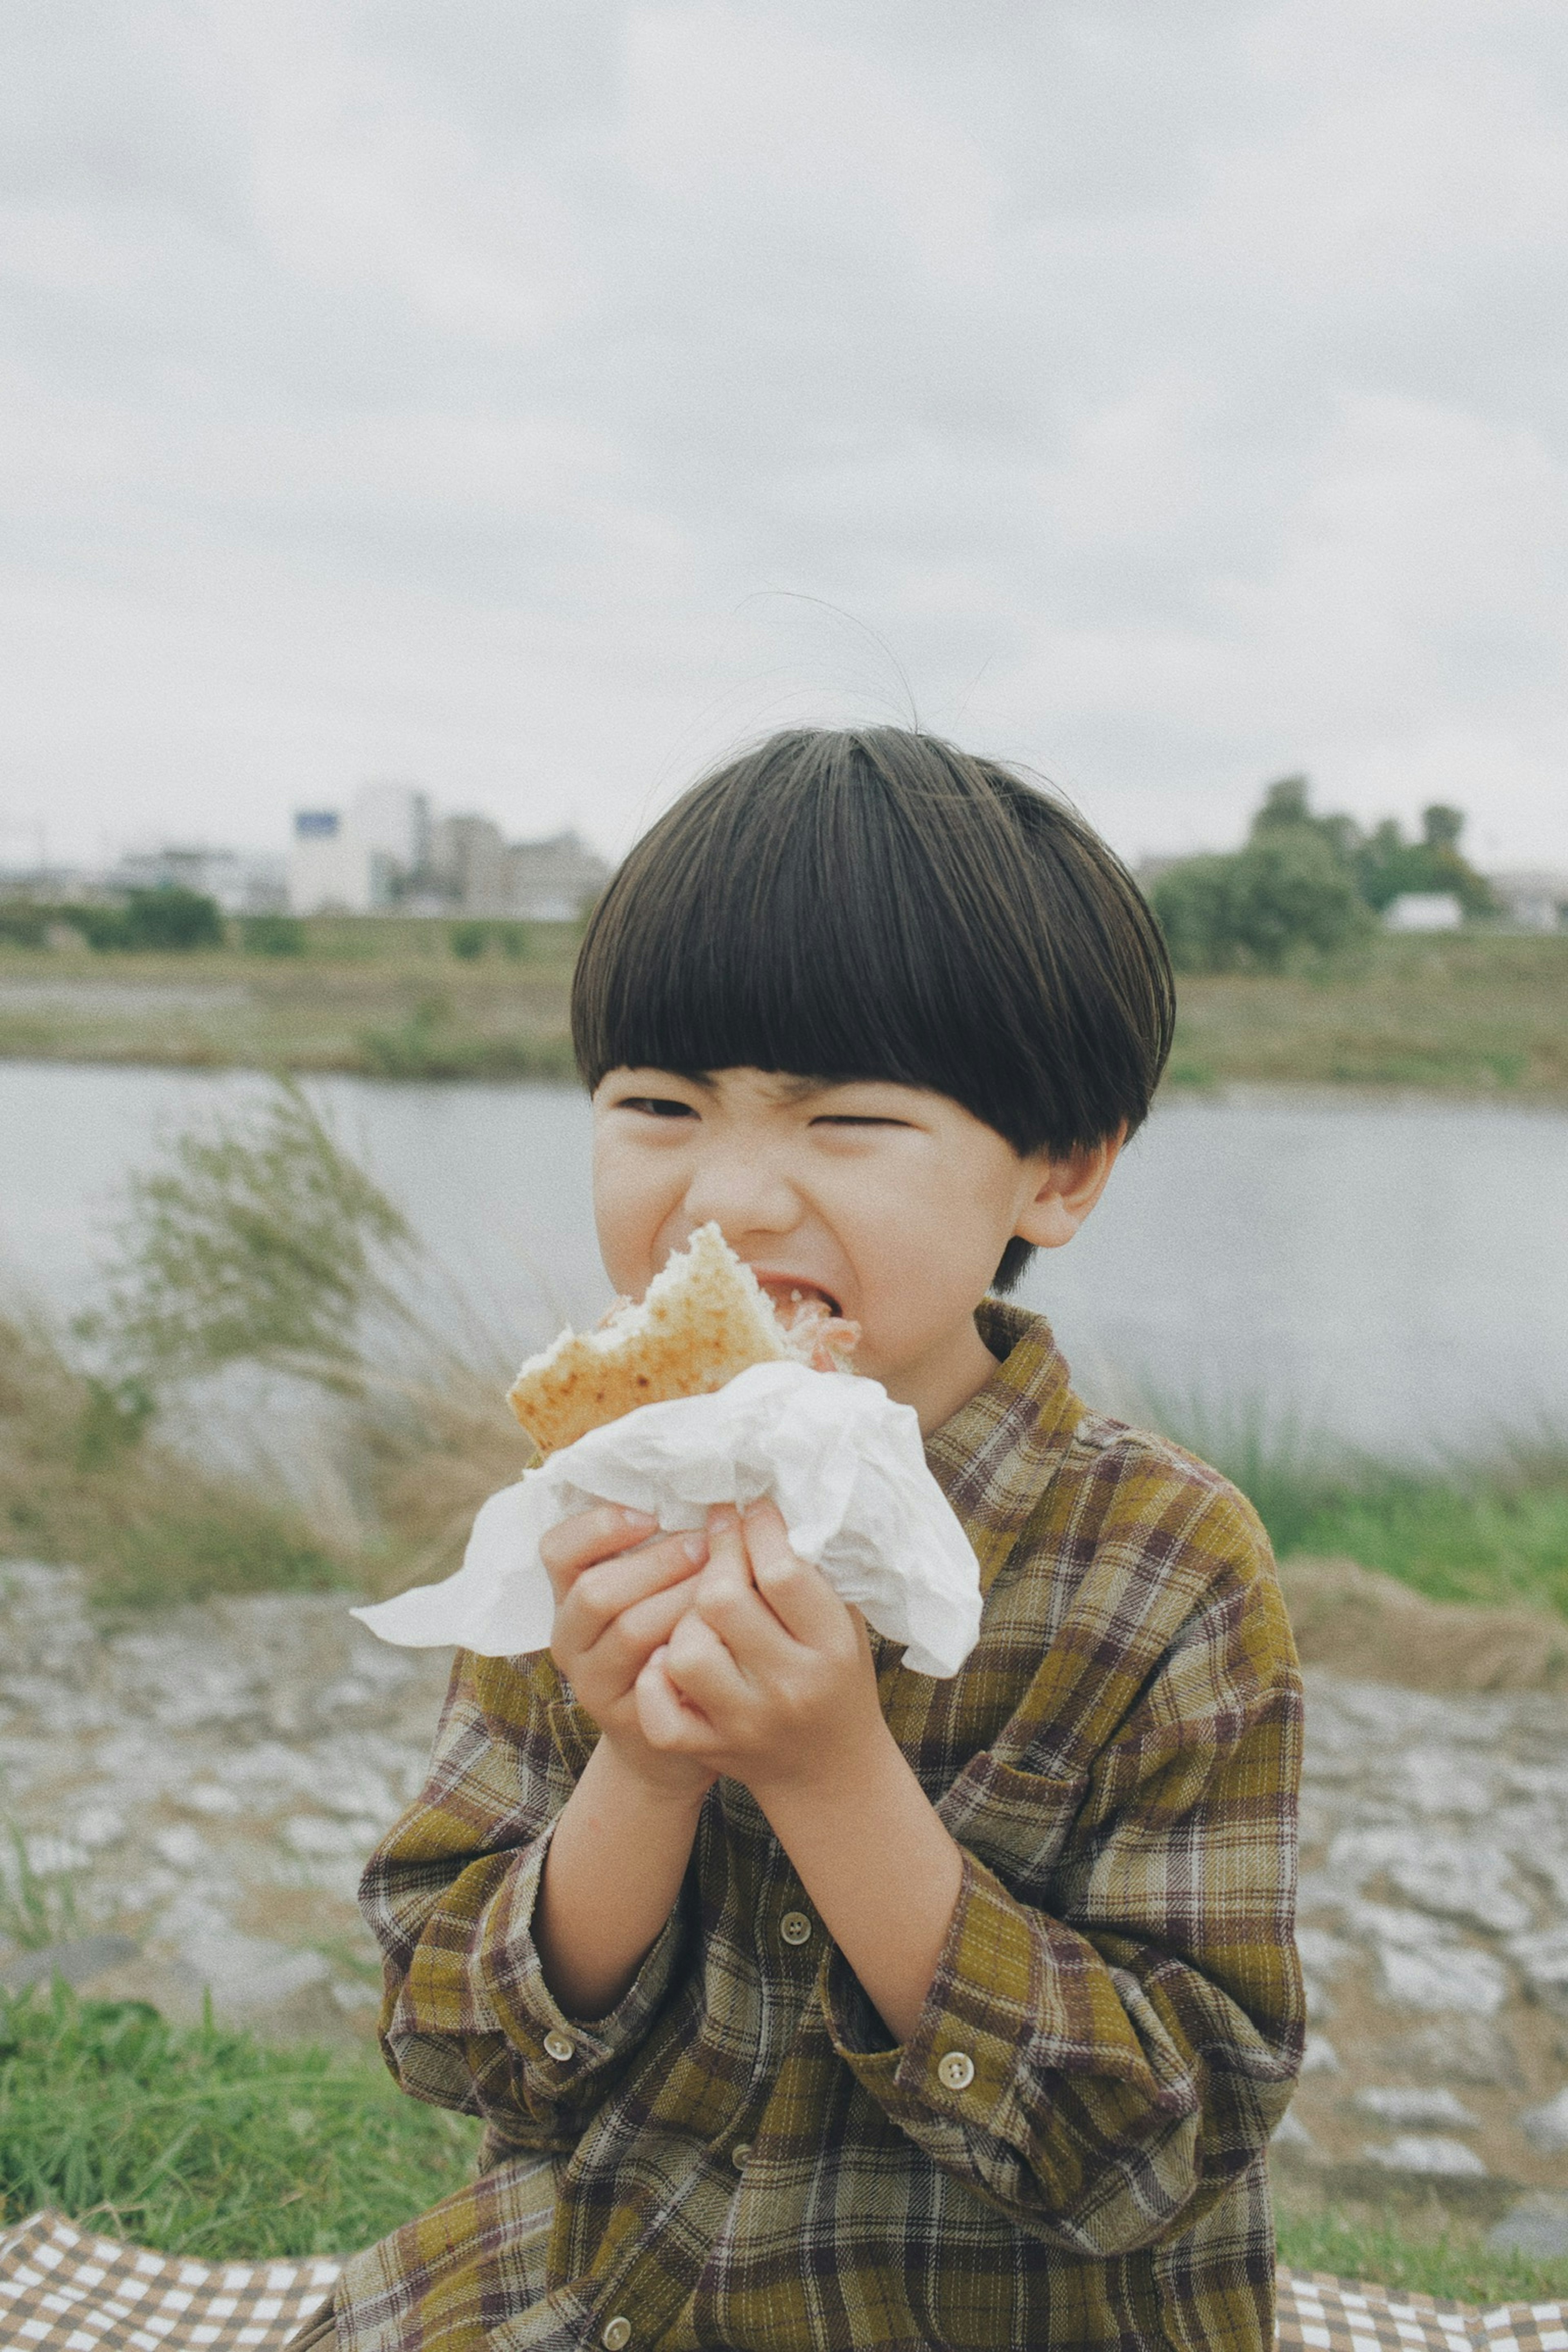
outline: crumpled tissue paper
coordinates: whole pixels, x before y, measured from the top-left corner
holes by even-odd
[[[748,1505],[769,1496],[778,1505],[796,1554],[817,1564],[838,1593],[888,1639],[906,1645],[904,1663],[911,1671],[941,1678],[954,1675],[978,1639],[982,1603],[977,1560],[959,1522],[927,1466],[915,1411],[892,1402],[875,1380],[779,1361],[751,1367],[712,1394],[649,1404],[585,1434],[486,1502],[478,1515],[461,1569],[448,1580],[352,1612],[384,1641],[410,1647],[455,1644],[488,1656],[518,1654],[548,1646],[554,1615],[552,1588],[537,1548],[546,1530],[595,1498],[652,1513],[668,1532],[702,1526],[710,1504]]]

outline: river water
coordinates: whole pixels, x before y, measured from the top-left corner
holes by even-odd
[[[1568,1114],[1478,1105],[1247,1091],[1217,1098],[1173,1096],[1127,1152],[1098,1212],[1073,1245],[1037,1263],[1024,1296],[1050,1315],[1086,1396],[1115,1409],[1155,1402],[1195,1435],[1260,1423],[1398,1456],[1492,1447],[1511,1432],[1568,1429]],[[574,1090],[542,1087],[394,1084],[340,1077],[312,1082],[310,1090],[518,1357],[561,1325],[596,1317],[606,1297],[589,1213],[587,1105]],[[89,1300],[120,1183],[170,1129],[261,1083],[245,1076],[14,1064],[0,1066],[0,1267],[64,1309]]]

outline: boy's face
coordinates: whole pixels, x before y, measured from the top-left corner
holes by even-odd
[[[1013,1235],[1051,1247],[1069,1239],[1102,1188],[1117,1150],[1114,1143],[1055,1164],[1045,1154],[1026,1157],[952,1099],[880,1080],[832,1085],[748,1069],[721,1070],[700,1079],[651,1069],[613,1071],[595,1092],[594,1207],[604,1263],[616,1289],[638,1297],[672,1253],[711,1219],[771,1293],[818,1295],[863,1328],[853,1367],[878,1379],[931,1427],[979,1387],[993,1368],[972,1318]]]

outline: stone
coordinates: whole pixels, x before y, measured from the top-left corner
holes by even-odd
[[[139,1948],[132,1938],[111,1933],[58,1942],[16,1954],[0,1965],[0,1985],[14,1994],[30,1984],[44,1983],[57,1978],[72,1986],[84,1984],[111,1968],[136,1958]]]
[[[1522,2087],[1523,2077],[1506,2030],[1491,2020],[1468,2015],[1452,2015],[1438,2024],[1419,2027],[1378,2046],[1378,2061],[1391,2071],[1425,2079],[1451,2080],[1485,2086]]]
[[[181,1959],[197,1982],[211,1991],[215,2005],[232,2017],[279,2005],[305,1987],[326,1980],[331,1972],[324,1956],[312,1949],[296,1950],[271,1941],[232,1932],[193,1936],[182,1946]]]
[[[1302,1966],[1315,1974],[1330,1976],[1354,1956],[1354,1947],[1342,1937],[1322,1927],[1303,1927],[1298,1929],[1297,1937],[1298,1951]]]
[[[1303,2077],[1339,2074],[1342,2071],[1342,2063],[1333,2043],[1322,2033],[1309,2032],[1306,2037],[1300,2073]]]
[[[1491,1811],[1495,1799],[1495,1779],[1481,1761],[1457,1756],[1450,1745],[1431,1745],[1408,1750],[1403,1759],[1402,1778],[1404,1792],[1421,1813],[1431,1816],[1448,1815],[1479,1818]]]
[[[1366,2086],[1356,2093],[1352,2103],[1358,2111],[1388,2124],[1410,2126],[1448,2125],[1473,2129],[1478,2122],[1454,2093],[1447,2087]]]
[[[118,1808],[104,1804],[88,1806],[78,1814],[71,1829],[71,1836],[75,1843],[86,1849],[91,1854],[121,1843],[127,1834],[127,1825],[124,1815]]]
[[[177,1824],[154,1832],[150,1842],[154,1852],[172,1868],[182,1872],[198,1869],[210,1859],[210,1848],[200,1832],[189,1824]]]
[[[1520,2119],[1521,2127],[1531,2146],[1542,2155],[1568,2154],[1568,2086],[1565,2086],[1554,2098],[1524,2113]]]
[[[1511,1937],[1505,1948],[1519,1968],[1532,1996],[1545,2005],[1568,2013],[1568,1926],[1559,1925],[1542,1931]]]
[[[370,1821],[330,1819],[320,1815],[295,1815],[283,1822],[281,1832],[282,1839],[291,1851],[305,1857],[331,1859],[368,1854],[381,1835],[381,1825]]]
[[[1389,2142],[1366,2144],[1362,2150],[1365,2160],[1392,2170],[1399,2170],[1436,2178],[1485,2178],[1488,2170],[1480,2157],[1465,2143],[1439,2135],[1401,2134]]]
[[[231,1789],[217,1781],[199,1781],[191,1785],[179,1800],[184,1806],[205,1817],[232,1817],[242,1810],[240,1801]]]
[[[1380,1993],[1389,2005],[1431,2012],[1455,2011],[1484,2017],[1493,2017],[1507,2000],[1507,1973],[1490,1954],[1466,1948],[1413,1951],[1389,1947],[1379,1950]]]
[[[1516,2203],[1488,2234],[1487,2244],[1496,2252],[1519,2254],[1539,2261],[1555,2261],[1568,2256],[1568,2198],[1538,2191]]]
[[[27,1872],[40,1879],[71,1874],[87,1867],[91,1858],[89,1852],[78,1843],[55,1835],[42,1833],[26,1837],[23,1848]]]
[[[1342,1888],[1359,1889],[1368,1878],[1380,1875],[1418,1910],[1472,1924],[1490,1933],[1516,1933],[1530,1927],[1534,1914],[1515,1883],[1510,1854],[1486,1841],[1427,1832],[1416,1826],[1344,1830],[1331,1843],[1324,1875]]]

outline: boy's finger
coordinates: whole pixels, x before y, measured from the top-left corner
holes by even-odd
[[[756,1592],[789,1634],[799,1643],[819,1651],[843,1637],[847,1608],[816,1566],[800,1559],[792,1550],[782,1515],[770,1501],[752,1506],[744,1519],[744,1532]]]
[[[662,1648],[654,1652],[638,1674],[633,1693],[640,1731],[650,1747],[666,1751],[696,1751],[713,1743],[713,1728],[698,1710],[685,1702],[671,1683],[666,1670],[667,1652]]]
[[[689,1611],[672,1630],[664,1655],[664,1671],[679,1693],[710,1717],[718,1709],[746,1701],[746,1681],[723,1641],[697,1611]]]
[[[628,1686],[652,1651],[665,1644],[683,1615],[691,1609],[693,1597],[691,1580],[689,1577],[625,1609],[607,1625],[591,1649],[595,1667],[611,1673],[623,1688]]]
[[[652,1516],[606,1503],[595,1505],[564,1519],[541,1538],[540,1554],[558,1599],[583,1569],[643,1543],[658,1530],[658,1522]]]
[[[709,1559],[697,1585],[693,1604],[697,1616],[710,1626],[744,1673],[749,1662],[754,1664],[780,1630],[757,1592],[739,1515],[731,1512],[709,1514]]]
[[[707,1540],[700,1531],[689,1531],[635,1548],[629,1554],[595,1562],[575,1573],[558,1602],[557,1633],[582,1649],[593,1646],[606,1627],[626,1609],[695,1575],[707,1557]]]

